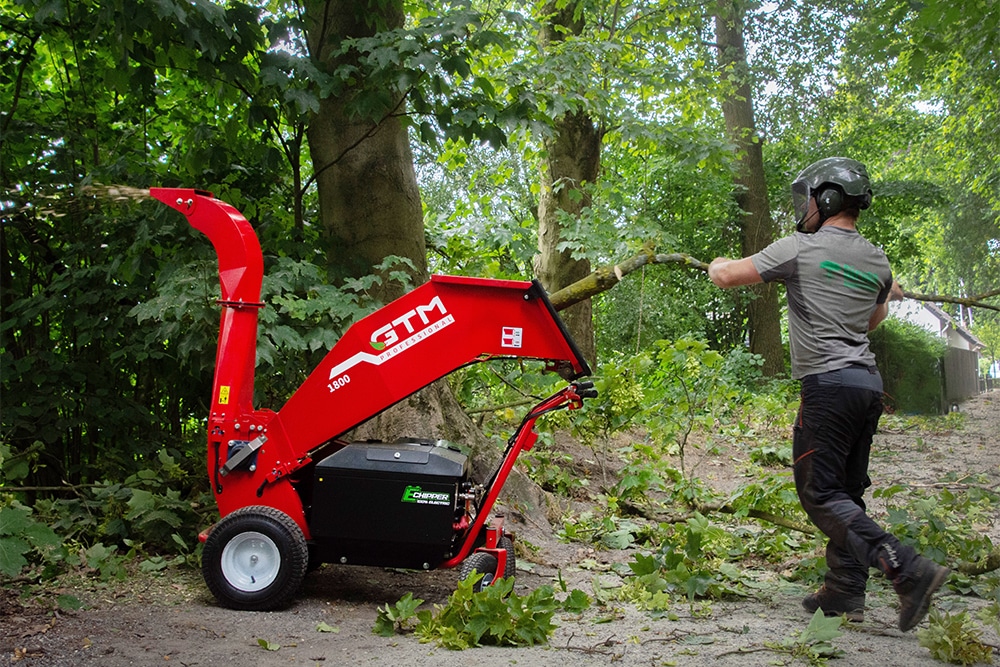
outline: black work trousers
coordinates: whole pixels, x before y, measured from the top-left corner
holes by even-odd
[[[794,428],[793,451],[796,489],[803,508],[813,522],[829,539],[826,554],[828,569],[825,585],[833,592],[851,595],[864,594],[870,567],[876,567],[892,578],[909,569],[916,555],[913,549],[902,544],[867,515],[863,494],[871,484],[868,472],[870,449],[883,408],[880,377],[874,369],[850,368],[803,378],[800,409]]]

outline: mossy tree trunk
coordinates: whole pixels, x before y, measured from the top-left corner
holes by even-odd
[[[749,256],[764,248],[774,240],[776,232],[771,216],[764,168],[761,139],[756,130],[749,70],[743,32],[745,10],[739,0],[728,0],[720,3],[715,17],[716,37],[719,53],[719,63],[723,78],[730,84],[729,95],[721,102],[729,139],[738,147],[737,174],[735,180],[735,199],[740,212],[741,256]],[[750,351],[764,358],[763,372],[770,377],[785,373],[784,352],[781,341],[780,310],[776,284],[753,285],[747,311]]]
[[[590,260],[573,258],[572,251],[558,247],[566,238],[565,227],[569,221],[578,220],[591,203],[588,187],[596,182],[599,174],[602,131],[584,109],[566,114],[556,120],[553,134],[544,139],[544,156],[541,167],[540,180],[538,247],[539,252],[535,259],[535,270],[538,278],[547,291],[554,292],[588,276],[591,272]],[[577,3],[550,3],[544,12],[548,19],[539,32],[539,43],[543,52],[568,35],[580,35],[584,27],[582,12],[575,16]],[[561,315],[582,353],[592,364],[596,363],[596,350],[591,301],[586,299],[565,310]]]

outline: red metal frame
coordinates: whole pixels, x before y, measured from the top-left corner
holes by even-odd
[[[574,383],[535,406],[528,414],[509,441],[507,450],[496,473],[486,484],[486,495],[473,523],[456,555],[441,565],[444,569],[457,566],[470,554],[508,477],[521,451],[530,451],[539,437],[534,429],[537,419],[546,413],[563,408],[576,409],[582,407],[583,398],[589,395],[591,384],[582,385]],[[504,566],[506,550],[498,547],[499,538],[503,535],[503,521],[486,528],[486,546],[477,550],[493,553],[497,556],[498,568],[495,579],[502,578]]]
[[[491,521],[491,525],[486,528],[484,546],[480,547],[477,551],[489,553],[496,559],[497,566],[489,585],[504,577],[509,576],[506,572],[507,550],[499,546],[500,539],[505,535],[504,526],[505,520],[504,516],[497,516]],[[462,560],[451,559],[440,567],[445,568],[458,566]],[[467,544],[471,542],[474,534],[470,533],[466,540]]]
[[[292,483],[295,473],[309,464],[324,445],[427,385],[466,364],[493,357],[517,357],[547,360],[570,380],[591,372],[538,283],[440,275],[352,325],[308,378],[278,412],[253,407],[257,327],[263,264],[260,246],[253,229],[239,211],[205,192],[191,189],[153,188],[150,195],[184,214],[192,226],[207,235],[218,253],[222,313],[208,431],[208,471],[221,517],[248,505],[267,505],[283,511],[299,525],[307,539],[311,538],[301,499]],[[532,418],[520,429],[459,554],[445,565],[451,567],[467,555],[520,451],[531,449],[535,439]],[[538,406],[546,410],[581,400],[571,387]]]

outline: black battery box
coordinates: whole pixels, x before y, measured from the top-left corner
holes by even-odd
[[[455,525],[465,513],[465,501],[458,497],[467,487],[471,467],[467,455],[442,442],[411,439],[395,443],[357,442],[348,444],[315,465],[313,495],[309,518],[314,550],[323,562],[428,569],[435,568],[453,555],[457,538]]]

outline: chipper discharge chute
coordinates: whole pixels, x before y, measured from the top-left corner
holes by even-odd
[[[186,215],[190,224],[210,238],[218,256],[222,314],[208,426],[207,470],[222,519],[204,534],[203,571],[209,589],[227,608],[270,610],[290,602],[310,566],[325,562],[424,569],[459,567],[462,577],[473,570],[484,574],[480,587],[515,572],[512,539],[504,530],[502,517],[491,517],[490,512],[520,452],[533,447],[535,419],[554,409],[580,407],[584,398],[595,395],[591,383],[573,382],[532,409],[510,439],[499,465],[487,480],[473,480],[467,455],[441,440],[415,438],[400,442],[346,442],[340,436],[411,394],[464,365],[489,358],[514,357],[544,360],[569,381],[588,375],[589,368],[537,282],[438,276],[352,325],[278,412],[253,406],[254,370],[263,263],[259,242],[251,226],[236,209],[203,191],[154,187],[152,196]]]

